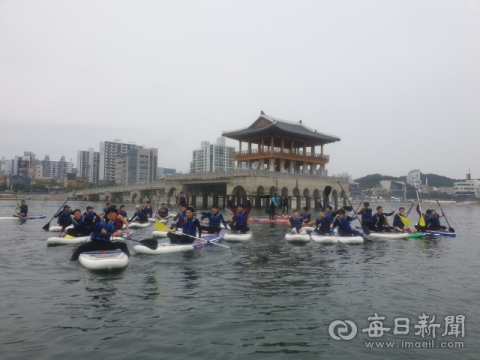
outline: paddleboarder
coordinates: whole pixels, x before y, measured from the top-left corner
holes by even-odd
[[[26,217],[28,214],[28,205],[26,205],[26,201],[24,200],[22,200],[19,206],[17,202],[17,205],[15,209],[16,210],[21,210],[18,212],[14,212],[13,215],[15,217]]]

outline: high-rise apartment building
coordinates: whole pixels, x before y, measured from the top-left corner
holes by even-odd
[[[88,151],[80,150],[77,151],[77,176],[82,178],[87,179],[88,183],[97,184],[99,179],[99,164],[100,154],[99,152],[95,152],[93,148],[88,148]]]
[[[136,184],[147,183],[156,181],[157,175],[158,149],[147,149],[140,148],[136,149],[132,149],[127,153],[118,155],[115,160],[115,181],[118,185],[125,184]]]
[[[418,190],[422,189],[421,188],[422,183],[421,178],[421,171],[418,169],[414,169],[409,172],[407,176],[407,184],[408,184],[415,187]]]
[[[236,148],[226,145],[226,138],[222,137],[219,137],[216,144],[210,144],[210,142],[206,141],[201,142],[201,148],[193,151],[193,159],[190,165],[190,172],[193,173],[214,172],[219,171],[233,171],[235,168],[235,163],[233,159],[233,154]]]
[[[131,150],[139,149],[143,149],[145,147],[137,145],[133,143],[123,143],[120,139],[116,139],[113,141],[101,141],[100,144],[99,169],[99,181],[108,181],[115,180],[115,161],[118,155],[126,154]],[[156,167],[155,170],[156,173]]]

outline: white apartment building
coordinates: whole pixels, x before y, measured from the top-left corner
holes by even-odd
[[[100,144],[99,167],[99,181],[108,181],[115,180],[115,160],[118,155],[125,154],[134,149],[143,149],[145,146],[140,146],[133,143],[123,143],[120,139],[116,139],[112,141],[101,141]]]
[[[420,191],[422,182],[421,181],[421,172],[419,169],[416,169],[412,170],[408,173],[406,181],[408,185],[414,186],[418,191],[419,189]]]
[[[201,142],[201,148],[193,151],[193,159],[190,165],[190,173],[198,173],[222,171],[235,171],[235,163],[233,159],[233,154],[236,148],[226,145],[226,138],[222,137],[219,137],[216,144],[210,144],[210,142],[206,141]]]
[[[99,179],[99,164],[100,154],[99,152],[95,152],[93,148],[88,148],[88,151],[80,150],[77,151],[77,176],[88,180],[88,183],[97,184]]]

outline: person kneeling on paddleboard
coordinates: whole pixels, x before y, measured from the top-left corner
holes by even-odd
[[[364,202],[364,208],[358,212],[355,213],[356,216],[360,215],[361,217],[362,223],[362,227],[365,228],[365,227],[372,231],[378,231],[378,230],[374,224],[373,219],[372,210],[369,206],[369,202]]]
[[[198,219],[193,216],[193,208],[188,207],[186,211],[186,217],[181,221],[177,222],[172,231],[167,234],[168,237],[171,241],[171,243],[178,244],[192,244],[196,239],[197,231],[200,227],[200,223]],[[183,230],[183,234],[174,234],[180,226]],[[201,236],[201,231],[199,231],[198,238],[202,237]]]
[[[218,206],[213,205],[211,209],[212,209],[211,212],[204,214],[201,218],[203,224],[207,224],[204,220],[205,218],[209,218],[209,221],[208,226],[201,226],[201,230],[205,231],[209,234],[217,234],[222,230],[220,226],[221,222],[227,230],[227,226],[224,219],[222,214],[219,211],[219,210]]]
[[[306,229],[302,229],[303,222],[298,210],[294,210],[293,215],[293,216],[288,217],[288,224],[292,227],[291,231],[293,234],[302,233],[306,233]]]
[[[15,210],[21,209],[20,210],[18,213],[16,212],[13,213],[13,216],[16,217],[27,217],[28,213],[28,204],[27,206],[25,200],[22,200],[19,207],[17,202],[17,208],[16,206]]]
[[[431,210],[431,214],[430,227],[433,229],[431,230],[440,231],[444,231],[446,230],[446,226],[442,226],[439,218],[445,216],[443,215],[438,215],[435,210]]]
[[[381,232],[393,232],[394,230],[392,226],[390,226],[386,217],[391,216],[395,213],[394,209],[391,213],[383,213],[383,209],[382,205],[377,207],[377,212],[373,217],[373,222],[375,225],[377,229],[376,231]]]
[[[409,233],[415,233],[418,231],[411,226],[407,226],[410,224],[410,220],[406,219],[405,215],[409,213],[410,212],[405,212],[405,208],[400,206],[399,210],[399,214],[395,214],[393,222],[394,231]]]
[[[91,206],[87,206],[86,211],[83,215],[83,220],[89,225],[93,225],[93,224],[95,220],[98,215],[92,210],[95,209]]]
[[[64,205],[63,210],[55,215],[56,216],[53,217],[58,218],[57,226],[62,226],[62,228],[64,228],[72,224],[71,214],[72,216],[73,214],[69,205]]]
[[[251,205],[250,200],[248,196],[246,197],[247,201],[247,205],[248,207],[246,211],[244,211],[244,205],[240,204],[235,208],[232,204],[232,195],[229,198],[229,205],[233,214],[232,218],[233,222],[231,226],[231,230],[238,233],[245,233],[249,231],[248,222],[248,216],[251,209]]]
[[[165,203],[162,203],[161,206],[161,208],[157,209],[156,219],[163,220],[168,219],[168,208],[167,208]]]
[[[135,213],[129,221],[131,222],[134,221],[138,223],[144,223],[148,222],[148,219],[146,213],[141,210],[139,205],[136,205],[135,208],[136,212]]]
[[[92,230],[82,216],[81,212],[79,209],[75,209],[77,210],[74,210],[74,217],[72,221],[73,228],[67,229],[66,233],[70,236],[75,237],[87,236],[91,234]],[[62,228],[62,231],[61,236],[65,236],[65,224]]]
[[[109,220],[108,225],[104,218],[98,218],[94,226],[93,231],[91,234],[91,241],[79,246],[72,255],[70,261],[78,260],[81,253],[92,251],[113,250],[119,249],[129,257],[130,255],[127,245],[121,242],[112,242],[110,239],[115,230],[115,221],[117,217],[117,210],[114,208],[109,208],[104,217]]]
[[[322,235],[326,235],[330,233],[331,231],[331,227],[330,229],[331,222],[329,217],[328,217],[323,209],[319,209],[319,217],[316,219],[315,224],[315,232],[318,234]]]
[[[359,231],[351,229],[350,222],[356,219],[356,217],[350,217],[345,215],[345,210],[341,209],[340,209],[337,214],[338,215],[334,222],[330,225],[333,229],[338,227],[338,234],[341,236],[357,236],[359,233]]]

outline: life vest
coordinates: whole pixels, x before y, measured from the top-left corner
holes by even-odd
[[[92,224],[94,220],[96,215],[93,211],[90,213],[89,214],[88,211],[83,214],[83,220],[88,223]]]
[[[147,207],[143,208],[142,210],[145,214],[149,214],[152,215],[152,208],[145,208]]]
[[[209,219],[209,225],[212,226],[218,227],[220,226],[221,218],[221,214],[218,212],[216,215],[212,212]]]
[[[82,217],[80,220],[75,219],[72,219],[73,229],[76,231],[81,232],[87,228],[87,226],[85,222]]]
[[[328,218],[332,223],[334,219],[333,213],[332,215],[332,212],[325,212],[325,216],[328,217]]]
[[[367,209],[363,209],[362,212],[362,221],[363,223],[367,223],[367,222],[371,223],[373,222],[373,218],[371,209],[365,210]]]
[[[431,218],[431,220],[435,226],[441,226],[440,220],[438,215],[435,215],[435,216]]]
[[[303,220],[301,221],[306,220],[310,217],[310,213],[306,212],[308,213],[304,214],[302,213],[300,216],[300,218]]]
[[[432,218],[429,216],[424,215],[425,224],[427,225],[425,225],[426,227],[430,226],[430,225]]]
[[[168,216],[168,209],[166,208],[160,208],[158,211],[158,215],[159,213],[160,217],[164,218]]]
[[[194,217],[193,216],[191,220],[188,220],[186,217],[183,223],[183,233],[188,235],[195,236],[196,236],[196,227],[195,222],[196,218]]]
[[[179,212],[176,216],[177,220],[181,222],[183,222],[186,216],[186,214],[182,212]]]
[[[105,216],[107,212],[109,208],[110,207],[105,207],[107,208],[104,208],[103,212],[105,213]]]
[[[115,226],[117,230],[122,229],[122,228],[124,224],[122,220],[117,218],[118,219],[114,220]]]
[[[125,210],[124,211],[120,211],[119,214],[126,219],[127,219],[127,214]]]
[[[404,224],[399,214],[396,214],[394,217],[393,226],[396,227],[403,229],[405,225]]]
[[[292,227],[296,228],[297,230],[301,229],[302,225],[302,220],[301,216],[297,217],[292,216],[290,222],[291,220]]]
[[[113,221],[108,222],[110,223],[105,224],[105,220],[101,219],[96,225],[95,230],[97,231],[92,232],[91,236],[91,240],[94,241],[110,241],[111,233],[115,232],[115,222]],[[107,234],[102,234],[101,232],[102,228],[106,230]]]
[[[60,224],[64,224],[71,218],[71,214],[72,213],[63,211],[60,215],[59,218],[59,222]]]
[[[346,232],[349,232],[351,229],[350,223],[346,217],[343,218],[345,219],[338,218],[338,226],[339,230]]]
[[[235,216],[235,222],[236,226],[246,226],[247,220],[245,213],[246,212],[237,212]]]
[[[182,195],[184,196],[179,196],[179,200],[181,204],[186,203],[186,196]]]
[[[145,213],[142,211],[138,211],[140,212],[136,212],[135,215],[135,216],[139,218],[140,221],[142,221],[146,219],[147,217]]]
[[[26,205],[22,205],[24,206],[20,206],[20,213],[25,215],[26,216],[27,216],[28,210],[28,206]]]
[[[329,219],[325,217],[326,218],[318,218],[317,221],[317,226],[321,227],[320,228],[320,230],[325,231],[330,229],[330,223]]]

